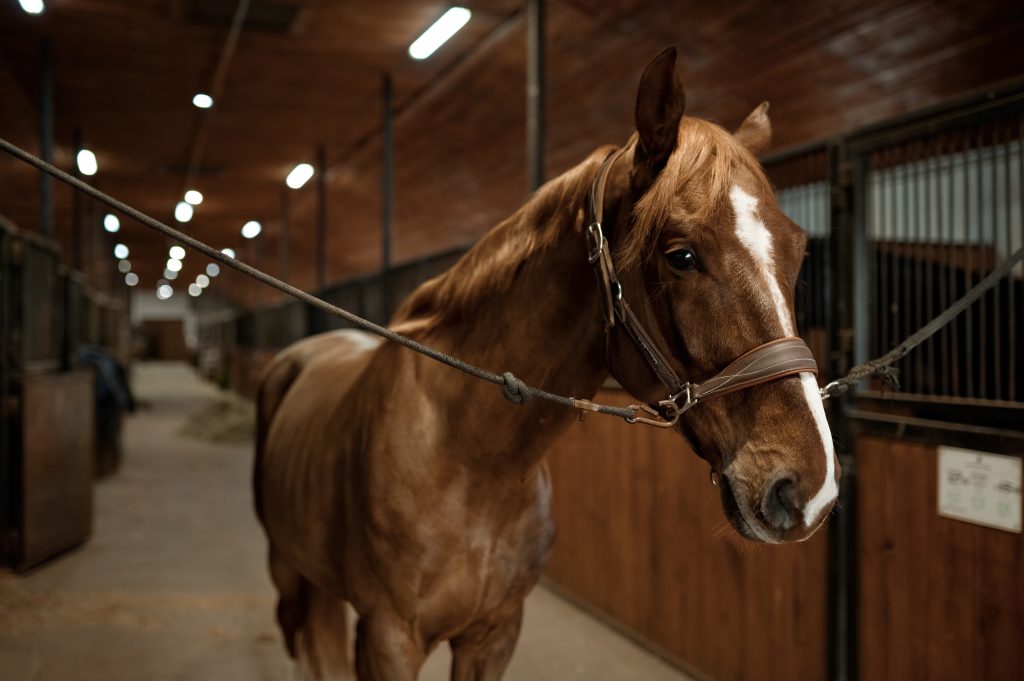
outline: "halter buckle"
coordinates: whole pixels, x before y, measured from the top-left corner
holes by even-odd
[[[605,240],[600,222],[595,222],[588,225],[586,235],[588,251],[588,263],[592,265],[596,263],[602,256],[605,246]]]
[[[638,423],[663,428],[670,428],[675,426],[683,411],[674,411],[669,419],[667,415],[660,412],[647,404],[634,404],[627,407],[636,411],[640,411],[648,414],[653,418],[646,418],[642,416],[636,416],[625,419],[627,423],[634,424]],[[659,405],[665,404],[663,400]]]

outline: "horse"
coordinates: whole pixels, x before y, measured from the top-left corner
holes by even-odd
[[[277,618],[288,652],[311,678],[414,680],[428,653],[446,640],[452,649],[452,680],[499,680],[519,638],[524,599],[538,581],[554,538],[546,454],[578,413],[537,399],[515,406],[494,386],[359,331],[340,330],[302,340],[279,353],[264,370],[258,396],[257,453],[254,478],[257,513],[268,537],[270,574],[278,595]],[[510,370],[527,382],[561,394],[591,398],[610,375],[645,404],[665,403],[662,383],[636,342],[604,314],[607,297],[595,278],[587,243],[588,193],[600,173],[599,210],[605,214],[600,242],[617,274],[617,291],[671,371],[696,382],[716,375],[749,350],[795,335],[793,295],[807,235],[777,208],[774,192],[755,156],[771,139],[766,102],[756,108],[734,133],[684,113],[685,99],[671,47],[652,60],[640,78],[635,111],[636,131],[622,148],[603,147],[532,194],[518,211],[492,229],[448,271],[422,285],[398,308],[390,328],[479,366]],[[717,474],[724,513],[740,536],[766,543],[806,540],[822,523],[836,500],[839,470],[815,378],[804,370],[701,401],[673,425]],[[355,611],[355,642],[351,643],[350,612]]]

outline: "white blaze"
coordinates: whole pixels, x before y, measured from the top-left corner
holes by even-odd
[[[767,291],[770,300],[764,302],[766,307],[774,310],[783,334],[787,336],[795,336],[795,328],[774,272],[773,247],[772,235],[757,215],[758,200],[735,184],[729,194],[736,218],[736,230],[737,236],[753,257],[763,290]],[[834,501],[838,494],[838,488],[835,478],[835,459],[832,439],[817,385],[812,375],[803,372],[800,377],[803,394],[820,436],[826,459],[825,479],[822,486],[806,504],[804,510],[805,525],[810,525],[825,507]]]

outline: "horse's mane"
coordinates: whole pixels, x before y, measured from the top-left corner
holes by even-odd
[[[581,163],[537,190],[518,211],[491,230],[448,271],[426,282],[410,295],[396,313],[392,323],[404,330],[458,319],[473,312],[482,302],[509,288],[521,267],[531,255],[551,245],[567,230],[582,230],[587,193],[602,161],[612,151],[609,146],[595,151]],[[636,205],[628,238],[617,247],[616,260],[620,268],[636,266],[645,260],[656,243],[661,230],[673,218],[707,221],[713,212],[730,206],[728,198],[737,170],[747,169],[761,185],[763,193],[770,193],[770,186],[756,158],[729,133],[718,125],[696,118],[684,117],[680,123],[678,143],[653,185]],[[626,148],[626,159],[631,163],[636,143],[635,133]]]
[[[513,214],[491,230],[449,270],[423,284],[410,295],[396,313],[392,323],[407,328],[409,324],[421,325],[455,320],[471,313],[484,301],[509,288],[521,267],[533,254],[550,246],[568,230],[582,230],[583,214],[587,193],[602,161],[611,150],[609,146],[595,151],[581,163],[541,187]]]

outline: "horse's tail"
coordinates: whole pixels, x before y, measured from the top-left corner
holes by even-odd
[[[307,604],[305,621],[297,632],[295,643],[298,678],[322,681],[330,680],[355,679],[353,640],[355,616],[347,602],[307,582]]]
[[[253,486],[254,500],[257,516],[263,523],[262,482],[262,466],[267,436],[276,411],[293,383],[302,370],[302,366],[297,359],[288,355],[286,350],[274,358],[263,371],[257,393],[256,410],[255,454],[253,476]]]

